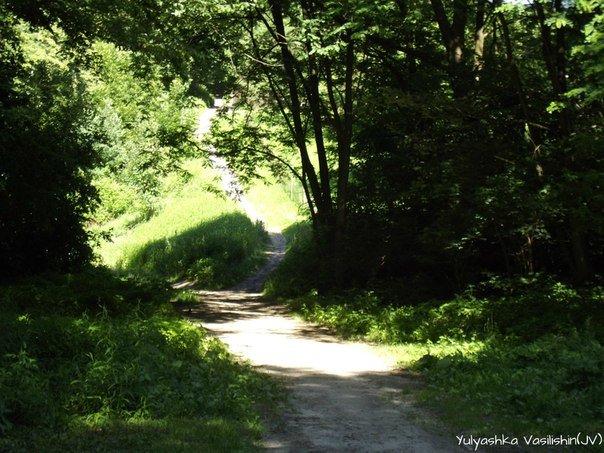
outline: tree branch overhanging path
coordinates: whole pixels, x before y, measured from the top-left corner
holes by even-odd
[[[265,420],[267,432],[260,446],[267,450],[299,452],[310,451],[364,451],[450,452],[455,450],[454,436],[446,438],[429,432],[418,426],[417,420],[427,417],[419,408],[415,407],[409,395],[418,386],[417,378],[411,375],[404,377],[397,373],[394,361],[381,355],[370,345],[340,341],[324,329],[295,318],[289,314],[285,306],[277,304],[262,295],[263,283],[284,257],[286,242],[284,236],[270,225],[265,225],[272,240],[267,250],[268,263],[249,278],[229,290],[216,291],[196,290],[200,303],[187,311],[185,315],[225,343],[233,353],[264,371],[284,379],[291,396],[290,405],[270,420]],[[216,109],[209,109],[201,116],[197,134],[199,138],[210,129],[210,122],[216,113]],[[234,192],[227,184],[239,185],[223,158],[219,167],[214,167],[226,177],[225,193]],[[258,212],[245,198],[245,194],[238,194],[236,199],[248,214]],[[255,221],[263,221],[262,217],[256,217]],[[403,389],[407,397],[402,399]]]

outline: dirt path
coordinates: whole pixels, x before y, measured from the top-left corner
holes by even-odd
[[[284,256],[285,239],[279,232],[270,231],[271,244],[268,251],[268,264],[249,279],[227,291],[198,291],[202,303],[186,315],[194,322],[198,322],[228,345],[231,351],[248,360],[265,371],[282,377],[291,391],[290,406],[279,420],[267,422],[269,430],[262,442],[264,449],[270,451],[303,453],[310,452],[451,452],[457,450],[454,436],[441,438],[418,427],[415,420],[425,417],[403,394],[413,392],[416,381],[396,371],[393,363],[381,356],[368,345],[340,341],[319,327],[306,323],[289,315],[284,307],[267,301],[261,294],[263,282]],[[214,168],[222,175],[224,190],[255,222],[264,220],[247,200],[235,175],[226,162],[213,148],[209,150]],[[207,109],[201,115],[196,135],[201,138],[210,128],[217,109]],[[192,288],[188,281],[174,286]]]
[[[414,421],[423,414],[402,394],[412,392],[415,385],[413,377],[406,377],[394,369],[394,364],[378,354],[368,345],[340,341],[322,329],[290,316],[284,307],[270,302],[259,293],[262,282],[283,256],[285,241],[279,233],[271,233],[272,244],[269,264],[252,278],[230,291],[199,291],[202,304],[187,315],[194,321],[201,321],[204,327],[227,344],[232,351],[264,370],[282,377],[291,392],[291,406],[279,421],[271,421],[262,445],[267,451],[300,452],[445,452],[457,451],[455,436],[441,438],[422,429]]]

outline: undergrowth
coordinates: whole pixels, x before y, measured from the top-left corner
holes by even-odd
[[[221,343],[190,323],[177,318],[168,302],[175,294],[163,285],[148,286],[145,282],[118,279],[107,272],[98,270],[78,275],[31,280],[3,288],[0,299],[0,417],[0,451],[231,451],[254,450],[253,442],[259,435],[259,409],[271,407],[279,392],[274,382],[234,359]],[[86,286],[97,290],[80,290]]]
[[[421,396],[426,404],[435,406],[458,431],[482,435],[506,434],[513,435],[575,435],[579,433],[600,433],[604,420],[604,286],[578,289],[543,275],[513,280],[492,276],[483,283],[447,300],[417,300],[418,288],[410,288],[408,297],[402,284],[377,286],[373,289],[328,292],[315,290],[321,283],[321,276],[307,271],[310,266],[318,269],[316,254],[306,246],[312,240],[308,227],[290,228],[290,250],[282,265],[273,276],[267,289],[273,294],[288,297],[291,309],[307,320],[327,326],[344,338],[376,342],[397,356],[402,366],[421,372],[428,379]],[[301,287],[307,294],[299,296]]]
[[[604,309],[604,288],[578,291],[559,283],[552,283],[547,292],[543,285],[508,296],[477,297],[470,292],[449,301],[429,301],[415,305],[392,305],[368,291],[354,291],[343,294],[320,296],[315,293],[291,301],[290,306],[306,319],[328,326],[344,337],[395,345],[393,349],[403,365],[422,372],[427,376],[429,385],[423,395],[428,403],[437,406],[458,428],[485,435],[504,432],[512,434],[543,434],[570,435],[579,432],[597,432],[604,422]]]

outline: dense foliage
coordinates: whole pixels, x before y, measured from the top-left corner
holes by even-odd
[[[88,107],[84,85],[77,71],[56,61],[41,62],[34,57],[25,59],[19,34],[23,32],[14,17],[4,11],[2,33],[6,35],[1,41],[2,69],[2,95],[0,113],[3,131],[0,140],[0,247],[2,251],[1,272],[3,278],[15,274],[40,271],[50,268],[67,268],[85,263],[90,257],[90,250],[86,244],[87,237],[82,225],[96,200],[96,192],[91,188],[89,171],[96,159],[93,146],[96,134],[89,127],[92,113]]]
[[[511,3],[460,0],[453,2],[305,2],[268,0],[251,2],[183,2],[164,10],[160,2],[110,2],[71,9],[70,3],[3,1],[2,110],[7,130],[1,150],[16,157],[3,161],[3,246],[12,273],[77,265],[89,258],[85,223],[97,196],[89,183],[95,159],[104,158],[95,186],[109,202],[100,218],[118,215],[133,204],[152,211],[159,178],[192,150],[188,140],[192,126],[187,93],[204,94],[201,75],[213,91],[232,90],[238,108],[231,125],[217,132],[215,142],[239,170],[255,172],[266,162],[275,172],[289,171],[303,188],[322,261],[329,261],[338,284],[347,285],[378,278],[443,275],[443,290],[460,289],[486,271],[511,275],[545,271],[582,283],[592,280],[602,263],[602,167],[601,60],[602,8],[596,0]],[[49,160],[43,171],[33,171],[38,152]],[[39,57],[25,45],[37,33]],[[113,8],[126,19],[118,26]],[[99,39],[116,42],[120,49]]]
[[[127,211],[144,216],[152,215],[161,177],[178,168],[178,161],[195,151],[192,139],[195,101],[188,95],[191,90],[207,97],[207,89],[199,83],[200,68],[194,73],[184,69],[196,53],[192,51],[184,57],[184,41],[177,46],[168,30],[172,16],[164,16],[160,5],[140,5],[135,2],[112,2],[84,7],[76,2],[14,2],[6,0],[1,3],[2,37],[0,41],[0,110],[3,132],[0,144],[0,242],[2,279],[48,270],[74,270],[89,262],[92,256],[90,222],[106,221]],[[143,29],[154,35],[152,39],[141,39]],[[169,59],[163,53],[170,44],[173,51]],[[126,22],[115,24],[118,17],[129,18]]]
[[[203,451],[230,451],[248,448],[259,431],[257,423],[259,404],[269,404],[276,393],[274,384],[247,366],[236,363],[222,344],[195,326],[177,317],[167,302],[176,295],[165,286],[142,281],[117,279],[105,270],[78,274],[40,278],[4,288],[0,299],[3,309],[0,315],[3,328],[0,336],[0,449],[11,451],[89,451],[92,445],[101,450],[125,448],[131,451],[178,451],[203,447]],[[166,429],[166,425],[184,425],[175,434]]]
[[[517,3],[436,0],[429,2],[351,2],[263,1],[238,3],[220,10],[224,20],[230,20],[248,46],[231,50],[239,57],[236,68],[243,82],[235,87],[236,103],[242,108],[232,115],[231,126],[217,129],[214,142],[240,169],[255,172],[260,163],[268,161],[295,176],[304,189],[321,262],[328,263],[329,277],[341,285],[364,284],[373,278],[438,278],[442,292],[458,290],[489,272],[513,275],[547,272],[581,283],[591,281],[602,265],[602,163],[603,133],[600,88],[602,13],[599,1],[540,1]]]

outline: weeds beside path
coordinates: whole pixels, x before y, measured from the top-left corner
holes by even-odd
[[[405,377],[395,371],[394,363],[380,355],[369,345],[341,341],[320,328],[290,316],[285,308],[266,299],[258,292],[258,284],[266,275],[266,268],[255,277],[229,291],[198,291],[200,302],[187,315],[194,322],[202,322],[204,327],[228,345],[231,351],[264,370],[283,379],[291,392],[290,404],[281,416],[268,422],[268,430],[262,442],[262,448],[273,451],[364,451],[448,452],[455,451],[456,443],[454,436],[446,438],[430,433],[418,426],[419,419],[424,417],[412,400],[411,396],[417,383],[412,376]],[[273,235],[272,259],[268,266],[274,266],[283,253],[284,244],[280,235]]]

